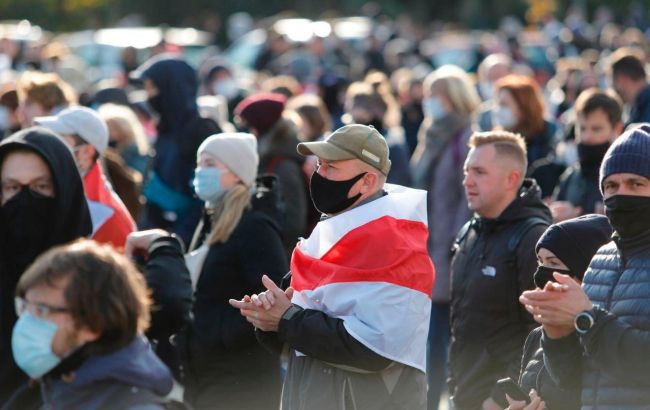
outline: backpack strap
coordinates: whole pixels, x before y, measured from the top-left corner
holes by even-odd
[[[451,250],[450,249],[452,258],[456,253],[466,238],[469,233],[470,229],[477,223],[477,218],[472,218],[463,225],[459,231],[453,243]]]
[[[535,226],[540,225],[544,225],[548,226],[549,224],[546,219],[539,216],[535,216],[524,219],[523,221],[518,223],[508,243],[508,252],[515,252],[520,242],[523,238],[527,232]]]

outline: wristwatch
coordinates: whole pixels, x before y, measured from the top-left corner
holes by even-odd
[[[286,312],[282,315],[281,320],[290,320],[294,315],[303,310],[301,307],[294,304],[293,304],[285,311]]]
[[[591,308],[593,309],[583,311],[576,316],[574,322],[574,326],[576,330],[579,334],[584,335],[592,328],[598,319],[601,315],[602,311],[597,307]]]

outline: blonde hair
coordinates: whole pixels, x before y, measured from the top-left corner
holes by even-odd
[[[243,213],[250,203],[250,192],[248,187],[241,183],[238,183],[231,188],[213,210],[211,221],[212,227],[207,243],[211,246],[218,243],[223,243],[227,242],[234,230],[240,222]]]
[[[76,104],[77,101],[75,92],[71,86],[60,78],[57,74],[51,73],[45,73],[34,71],[26,71],[20,78],[17,84],[17,91],[20,101],[24,101],[29,98],[31,100],[41,105],[46,111],[50,111],[56,107]]]
[[[476,132],[471,136],[468,144],[470,148],[476,148],[487,145],[492,145],[495,149],[497,157],[508,158],[516,162],[519,166],[522,181],[526,174],[528,164],[527,157],[527,150],[525,140],[521,135],[505,131],[490,131],[486,132]]]
[[[434,87],[439,89],[444,92],[452,106],[454,111],[463,117],[467,118],[472,116],[476,111],[480,103],[480,99],[476,90],[468,74],[459,67],[452,65],[443,65],[426,77],[423,88],[430,95]]]
[[[116,128],[125,138],[130,143],[135,143],[138,149],[139,155],[146,155],[149,150],[149,143],[144,129],[133,111],[129,107],[109,103],[101,105],[98,111],[100,116],[108,125]]]

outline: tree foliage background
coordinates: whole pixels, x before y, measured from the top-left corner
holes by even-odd
[[[145,17],[146,24],[186,25],[200,27],[206,15],[217,14],[222,20],[234,12],[245,11],[256,17],[270,16],[290,9],[298,15],[310,18],[317,18],[323,15],[358,15],[362,7],[369,0],[276,0],[272,1],[250,0],[0,0],[0,19],[27,19],[48,30],[62,31],[111,26],[125,15],[137,13]],[[494,28],[502,16],[509,14],[524,18],[529,7],[540,0],[376,0],[385,15],[394,17],[407,12],[417,21],[424,23],[436,20],[453,22],[468,28]],[[557,14],[561,17],[571,5],[584,6],[590,14],[599,6],[606,5],[613,9],[619,19],[623,20],[631,5],[640,3],[636,0],[557,0]]]

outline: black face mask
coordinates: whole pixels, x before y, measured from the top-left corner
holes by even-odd
[[[581,168],[586,169],[593,169],[599,167],[607,151],[610,146],[610,142],[607,142],[603,144],[593,145],[589,145],[581,143],[577,143],[577,148],[578,156]]]
[[[650,231],[650,197],[626,195],[615,195],[604,200],[605,208],[605,212],[612,226],[621,239],[626,240],[630,240],[642,234]]]
[[[557,272],[574,277],[576,276],[569,270],[545,267],[540,265],[534,274],[534,281],[537,287],[541,289],[545,287],[546,283],[550,281],[553,282],[557,282],[553,276],[553,272]]]
[[[319,212],[326,214],[336,214],[346,209],[356,202],[361,196],[361,192],[348,199],[348,194],[352,186],[364,176],[366,171],[348,180],[340,181],[335,181],[327,179],[314,172],[312,175],[310,183],[310,193],[313,204]]]
[[[3,234],[6,245],[12,249],[11,251],[18,260],[33,258],[45,250],[48,245],[47,228],[55,211],[56,202],[54,198],[47,197],[35,192],[24,186],[19,192],[0,208],[0,221],[3,225]]]
[[[149,98],[147,100],[148,105],[157,113],[160,115],[160,113],[161,115],[163,110],[162,107],[162,98],[160,94],[157,95]]]

